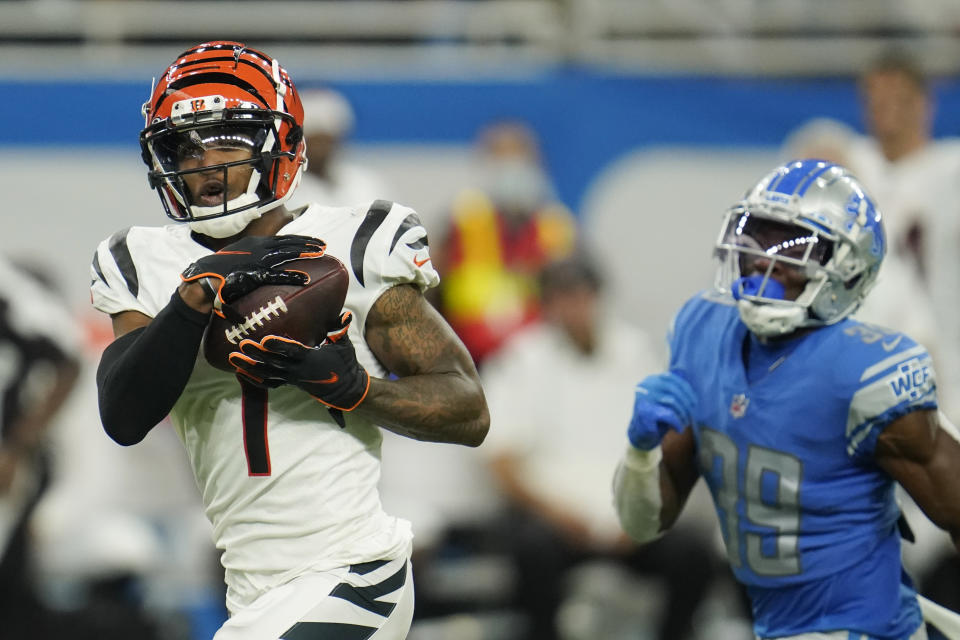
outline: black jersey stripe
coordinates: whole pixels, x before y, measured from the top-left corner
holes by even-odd
[[[378,598],[395,591],[404,585],[407,577],[407,567],[405,562],[397,572],[378,583],[372,585],[360,587],[345,583],[341,583],[331,591],[330,596],[340,598],[368,611],[383,616],[388,616],[395,607],[395,603],[379,601]]]
[[[268,390],[257,386],[237,375],[238,380],[242,389],[242,408],[243,442],[248,465],[248,472],[250,476],[271,476],[267,426],[268,410]]]
[[[418,226],[423,227],[422,223],[419,217],[416,213],[410,213],[403,221],[399,227],[391,243],[390,248],[388,253],[392,253],[397,243],[404,233],[410,229]],[[420,248],[429,245],[425,234],[424,237],[409,245],[413,248]]]
[[[381,225],[388,215],[393,203],[385,200],[376,200],[367,211],[365,218],[360,225],[351,245],[350,258],[353,271],[359,283],[363,286],[364,282],[363,268],[366,251],[373,234]]]
[[[99,253],[97,249],[94,254],[92,262],[92,266],[96,274],[101,281],[106,282],[106,278],[101,268],[99,260]]]
[[[127,238],[130,228],[126,228],[114,234],[109,241],[109,248],[112,256],[119,269],[129,291],[136,298],[139,292],[139,283],[137,271],[128,247]]]
[[[390,561],[384,560],[376,560],[378,561],[373,561],[351,565],[349,571],[359,575],[364,575],[374,571],[386,565]]]
[[[378,628],[352,624],[325,622],[298,622],[280,636],[280,640],[367,640],[376,632]]]

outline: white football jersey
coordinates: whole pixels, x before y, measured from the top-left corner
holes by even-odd
[[[384,514],[378,494],[381,434],[378,427],[362,417],[345,412],[346,429],[335,423],[326,407],[295,387],[284,386],[267,392],[265,421],[260,394],[243,392],[235,376],[213,368],[199,354],[192,376],[170,415],[187,451],[226,571],[228,609],[235,611],[253,601],[259,595],[301,573],[376,560],[397,558],[405,552],[412,536],[409,522]],[[326,253],[343,261],[350,278],[344,307],[354,315],[349,334],[361,363],[374,377],[387,375],[363,339],[368,311],[383,292],[394,285],[412,283],[424,291],[440,281],[430,261],[426,232],[414,210],[379,199],[371,205],[335,208],[310,205],[279,233],[312,236],[326,241]],[[174,224],[161,227],[131,227],[100,243],[92,265],[93,306],[109,314],[132,310],[154,317],[167,303],[180,282],[180,272],[210,251],[194,241],[187,225]]]

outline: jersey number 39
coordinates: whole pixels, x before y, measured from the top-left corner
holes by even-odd
[[[740,460],[740,452],[734,442],[725,434],[705,428],[701,431],[700,466],[710,483],[720,515],[729,561],[734,569],[743,567],[745,554],[747,567],[759,576],[786,576],[800,574],[801,566],[798,545],[800,518],[799,506],[802,465],[798,459],[785,453],[754,445],[749,446],[744,465]]]

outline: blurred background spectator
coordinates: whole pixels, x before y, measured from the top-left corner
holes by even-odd
[[[539,269],[550,260],[567,255],[572,251],[576,234],[575,220],[567,208],[559,202],[543,166],[538,142],[533,131],[520,121],[491,123],[480,131],[477,142],[478,166],[477,184],[456,195],[449,217],[449,226],[432,255],[438,269],[443,275],[437,294],[439,308],[463,341],[478,365],[518,329],[536,320],[539,314],[536,278]]]
[[[960,175],[960,137],[934,137],[933,126],[936,105],[932,84],[917,58],[898,48],[881,52],[858,77],[858,89],[866,133],[860,134],[844,123],[825,118],[814,118],[790,134],[783,145],[784,157],[821,157],[843,163],[851,169],[874,194],[883,216],[888,239],[888,254],[873,291],[855,315],[861,320],[904,331],[929,348],[938,374],[938,396],[943,410],[956,422],[960,389],[960,329],[955,321],[960,305],[960,265],[956,249],[960,240],[960,191],[957,180]],[[917,542],[904,545],[904,562],[926,596],[960,606],[960,579],[951,542],[923,513],[907,494],[900,492],[902,507],[917,537]]]
[[[581,251],[566,259],[547,263],[538,276],[542,321],[517,332],[487,364],[483,377],[494,428],[483,447],[493,475],[506,503],[499,524],[499,539],[518,571],[513,606],[526,615],[528,640],[635,637],[641,630],[659,640],[686,640],[694,637],[694,618],[721,566],[707,524],[680,527],[681,534],[638,549],[620,530],[610,498],[610,463],[618,457],[624,422],[628,422],[633,399],[632,384],[658,369],[659,362],[648,335],[613,315],[605,302],[603,277],[595,263]],[[612,599],[603,582],[621,583],[625,592]],[[642,587],[629,584],[634,573],[649,579]],[[660,610],[643,609],[642,603],[654,600],[663,604]],[[595,597],[599,588],[608,597]],[[592,565],[592,571],[574,573]]]
[[[351,105],[341,93],[329,88],[307,90],[301,93],[304,110],[304,134],[307,145],[308,164],[293,198],[296,206],[313,202],[328,206],[339,206],[356,204],[379,199],[391,199],[391,195],[383,180],[369,169],[349,162],[345,157],[345,145],[354,126],[355,115]]]
[[[55,608],[45,599],[38,566],[42,563],[41,550],[36,541],[34,514],[41,499],[46,496],[57,467],[52,454],[52,425],[76,387],[81,367],[81,337],[54,283],[46,280],[41,266],[18,267],[0,259],[0,617],[3,637],[12,640],[70,638],[87,639],[158,638],[157,630],[134,594],[123,590],[123,576],[103,574],[85,584],[85,595],[69,608]]]
[[[900,50],[883,53],[867,69],[859,81],[869,137],[861,138],[851,147],[849,164],[874,195],[883,214],[888,237],[889,256],[871,298],[877,301],[859,312],[861,318],[908,332],[928,347],[938,374],[938,396],[943,410],[956,422],[960,416],[960,332],[956,320],[960,305],[960,260],[957,249],[960,238],[960,138],[935,138],[932,128],[936,105],[931,83],[917,59]],[[918,539],[904,547],[904,564],[916,578],[922,592],[934,600],[960,607],[960,572],[956,572],[955,552],[949,541],[904,492],[900,492],[902,508]]]

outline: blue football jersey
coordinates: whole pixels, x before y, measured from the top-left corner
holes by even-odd
[[[693,423],[699,468],[712,494],[732,570],[749,591],[758,636],[776,637],[814,631],[853,630],[881,639],[907,638],[920,625],[920,613],[909,577],[902,571],[893,480],[873,462],[877,437],[891,421],[912,411],[936,408],[935,377],[927,351],[907,336],[848,319],[777,344],[771,353],[756,353],[763,370],[744,366],[744,342],[752,340],[733,303],[707,293],[691,299],[677,314],[670,337],[671,369],[691,383],[698,397]]]

